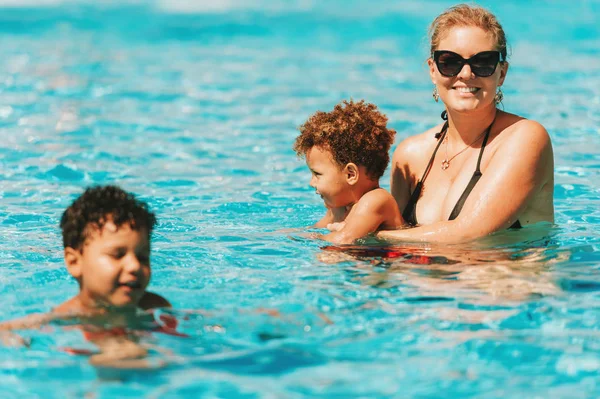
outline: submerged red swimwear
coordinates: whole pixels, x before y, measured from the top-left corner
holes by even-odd
[[[442,256],[437,256],[417,255],[409,252],[409,249],[397,247],[374,247],[354,245],[342,246],[335,246],[331,245],[320,248],[320,249],[331,251],[347,253],[347,254],[358,257],[369,257],[391,259],[400,258],[404,258],[405,263],[429,265],[430,264],[452,264],[457,262]]]
[[[174,316],[167,314],[160,314],[158,318],[162,324],[155,321],[156,326],[149,330],[134,330],[123,327],[116,327],[95,331],[82,330],[84,338],[88,341],[92,342],[101,340],[105,338],[112,337],[126,336],[132,333],[145,333],[156,332],[179,337],[189,337],[189,335],[177,331],[178,321]],[[61,350],[68,353],[76,355],[92,355],[96,353],[88,349],[82,349],[63,347]]]

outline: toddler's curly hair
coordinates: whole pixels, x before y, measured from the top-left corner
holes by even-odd
[[[61,218],[60,227],[62,231],[63,243],[65,248],[69,247],[81,250],[93,227],[102,230],[105,223],[109,220],[119,227],[127,223],[135,230],[147,229],[149,237],[156,223],[156,217],[148,208],[147,204],[136,199],[134,195],[125,191],[119,187],[111,185],[88,187],[64,212]]]
[[[359,166],[364,166],[369,177],[376,180],[383,175],[389,162],[389,150],[393,142],[396,131],[387,127],[387,117],[379,111],[375,105],[361,100],[357,102],[345,100],[335,106],[331,112],[318,111],[299,127],[300,134],[296,139],[293,149],[300,157],[304,157],[311,148],[315,146],[328,150],[332,153],[334,161],[342,167],[351,162]]]

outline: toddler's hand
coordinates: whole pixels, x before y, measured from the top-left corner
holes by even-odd
[[[344,228],[345,224],[345,222],[335,222],[337,223],[333,223],[327,224],[326,228],[331,231],[340,231]]]

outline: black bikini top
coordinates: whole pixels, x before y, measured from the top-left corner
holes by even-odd
[[[407,224],[414,225],[418,224],[416,216],[416,204],[421,195],[423,184],[433,164],[437,152],[447,133],[449,124],[447,118],[445,110],[442,114],[442,118],[446,120],[440,132],[436,136],[438,143],[434,151],[422,177],[418,182],[404,210],[402,215]],[[451,213],[448,220],[454,220],[460,213],[469,195],[481,177],[480,165],[484,150],[487,143],[493,122],[486,130],[481,147],[475,171],[466,187]],[[518,219],[510,228],[522,228]]]

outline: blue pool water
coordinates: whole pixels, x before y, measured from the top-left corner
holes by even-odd
[[[167,1],[38,1],[0,1],[0,174],[0,321],[48,310],[76,293],[78,287],[63,268],[58,221],[62,210],[89,184],[117,183],[148,201],[161,220],[153,240],[153,289],[171,300],[188,339],[154,333],[148,343],[172,352],[151,355],[170,364],[156,371],[114,373],[110,379],[92,367],[86,358],[66,354],[56,348],[83,345],[79,332],[57,327],[22,334],[33,339],[31,349],[0,347],[0,397],[299,398],[438,398],[442,397],[531,398],[591,398],[600,396],[600,27],[600,1],[484,1],[501,19],[512,47],[511,66],[505,88],[505,109],[542,122],[552,135],[556,166],[556,225],[501,234],[468,246],[418,246],[412,251],[439,257],[434,265],[419,264],[404,256],[393,260],[347,257],[321,250],[322,243],[301,237],[296,230],[311,224],[323,214],[323,204],[308,186],[309,172],[291,149],[298,125],[317,109],[327,110],[343,98],[364,98],[379,105],[399,134],[397,141],[439,122],[440,106],[430,99],[431,86],[424,61],[427,55],[425,31],[432,18],[452,3],[445,1],[306,1],[264,0],[205,2]]]

